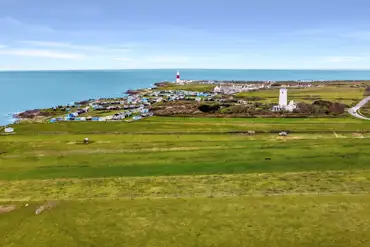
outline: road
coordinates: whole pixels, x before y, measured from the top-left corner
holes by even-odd
[[[370,102],[370,96],[367,97],[362,100],[355,106],[349,109],[348,108],[348,113],[354,117],[361,119],[370,120],[370,118],[365,117],[359,114],[358,111],[361,107],[363,107],[369,100]]]

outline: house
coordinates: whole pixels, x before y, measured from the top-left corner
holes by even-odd
[[[10,127],[8,127],[4,129],[4,132],[7,133],[13,133],[14,131],[14,129]]]
[[[119,110],[122,108],[119,106],[110,106],[106,108],[108,109],[106,110]]]

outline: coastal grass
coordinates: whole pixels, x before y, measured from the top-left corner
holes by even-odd
[[[351,194],[367,194],[370,190],[370,169],[367,170],[291,172],[256,173],[244,174],[224,174],[189,176],[161,176],[137,177],[91,178],[79,179],[75,178],[26,180],[0,180],[0,201],[39,201],[46,200],[50,201],[57,200],[124,199],[192,198],[202,197],[207,198],[225,198],[245,196],[270,196],[293,195],[324,195],[340,193]]]
[[[7,136],[0,143],[1,152],[0,169],[0,180],[46,179],[57,178],[79,178],[147,176],[194,175],[215,174],[229,174],[275,172],[318,171],[368,169],[369,165],[370,152],[367,148],[370,144],[369,134],[332,132],[327,134],[292,134],[287,137],[280,137],[275,134],[259,134],[252,136],[233,134],[210,135],[206,134],[156,135],[90,135],[91,144],[86,145],[82,144],[83,135],[34,136]]]
[[[359,111],[361,114],[362,115],[366,117],[370,117],[370,104],[369,102],[365,104]]]
[[[56,206],[45,211],[38,216],[34,216],[34,210],[45,202],[30,202],[29,207],[24,207],[24,203],[13,203],[19,208],[6,214],[0,214],[0,231],[3,235],[0,239],[0,245],[5,247],[12,246],[56,246],[191,246],[290,246],[294,247],[321,246],[349,247],[368,246],[369,242],[370,220],[370,195],[339,195],[313,196],[245,197],[219,198],[193,198],[142,200],[72,200],[59,202]]]
[[[370,132],[370,125],[364,120],[343,117],[345,118],[202,118],[168,117],[151,117],[139,121],[135,121],[130,123],[126,122],[69,122],[47,123],[27,123],[14,125],[17,135],[37,135],[41,134],[46,135],[69,134],[136,134],[145,133],[149,134],[204,133],[217,133],[246,132],[250,130],[267,133],[275,133],[283,131],[306,133],[330,132],[334,131],[339,132]]]
[[[343,103],[352,106],[356,104],[363,98],[363,94],[364,88],[356,88],[350,87],[350,83],[346,85],[327,85],[322,87],[302,88],[288,88],[288,99],[297,102],[304,102],[311,103],[317,100],[324,100]],[[269,89],[256,91],[246,92],[240,93],[236,95],[239,97],[245,98],[252,97],[258,97],[263,98],[259,101],[267,103],[277,103],[279,95],[279,88],[275,88],[273,89]]]
[[[0,136],[0,246],[225,246],[339,246],[369,246],[370,198],[370,129],[367,121],[349,118],[242,118],[228,119],[206,118],[174,118],[154,117],[131,123],[124,122],[38,123],[14,125],[16,134]],[[44,205],[52,205],[36,217],[35,210]],[[280,137],[277,133],[283,130],[290,131],[288,137]],[[11,207],[16,209],[7,213],[2,209]],[[82,144],[85,137],[90,139],[90,144]],[[247,135],[248,130],[256,131],[256,135]]]

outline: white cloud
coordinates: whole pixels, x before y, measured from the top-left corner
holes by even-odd
[[[326,31],[322,29],[304,29],[300,30],[296,30],[289,33],[292,35],[297,36],[306,36],[317,35],[326,33]]]
[[[25,23],[16,19],[9,17],[3,17],[1,18],[0,19],[0,29],[5,32],[8,31],[12,33],[19,32],[24,32],[31,33],[29,32],[36,33],[53,33],[55,32],[52,28],[42,25],[27,23]]]
[[[63,59],[81,59],[85,57],[86,56],[82,54],[70,53],[63,52],[48,50],[28,49],[7,49],[3,50],[4,49],[0,50],[0,55],[11,55],[15,56],[32,57],[42,57],[46,58]]]
[[[369,41],[370,39],[370,32],[368,31],[357,31],[359,32],[346,33],[341,35],[342,37],[349,38],[353,38],[353,39]]]
[[[237,39],[236,38],[235,43],[244,44],[246,44],[255,43],[256,41],[252,39]]]
[[[85,45],[77,45],[69,43],[60,42],[48,41],[31,41],[28,40],[24,41],[20,41],[20,43],[27,45],[39,47],[54,48],[60,48],[74,50],[94,51],[95,52],[126,52],[131,51],[127,48],[118,47],[110,46],[105,46]]]
[[[114,52],[127,52],[131,50],[124,48],[112,48],[110,49],[109,50],[109,51]]]
[[[124,62],[128,62],[132,61],[132,59],[127,57],[116,57],[112,59]]]
[[[146,62],[151,63],[186,63],[190,61],[190,59],[189,57],[181,56],[158,56],[154,57],[150,57],[146,58]]]
[[[104,50],[103,48],[98,46],[84,45],[75,45],[68,43],[59,42],[41,41],[20,41],[20,43],[29,45],[42,47],[61,48],[71,49],[84,50],[98,50],[96,51]]]
[[[333,56],[331,57],[326,57],[324,58],[324,62],[333,63],[338,63],[349,62],[353,62],[358,61],[366,59],[362,57],[350,56]]]

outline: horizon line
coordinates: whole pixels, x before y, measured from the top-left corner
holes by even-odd
[[[178,68],[180,69],[172,68],[143,68],[127,69],[121,68],[123,69],[20,69],[0,70],[0,74],[2,72],[69,72],[76,71],[74,72],[85,71],[123,71],[146,70],[176,70],[174,71],[181,70],[236,70],[265,70],[286,71],[290,71],[288,70],[295,71],[370,71],[370,68],[357,69],[349,68],[309,68],[311,69],[305,68],[300,69],[296,68],[292,69],[288,68],[273,69],[269,68]]]

